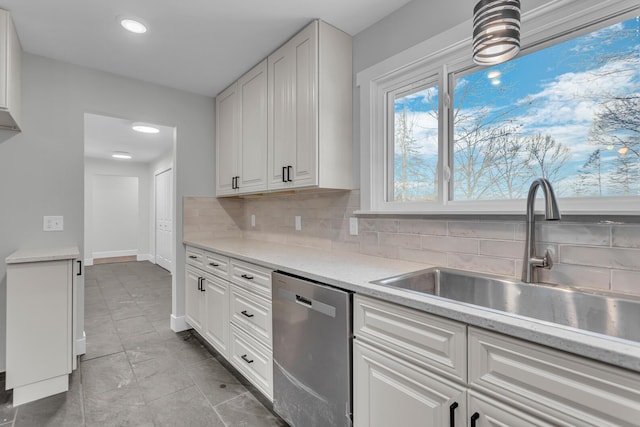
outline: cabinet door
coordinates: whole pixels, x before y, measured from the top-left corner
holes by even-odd
[[[292,183],[287,181],[288,172],[293,167],[296,132],[295,123],[295,107],[294,103],[295,89],[295,51],[292,44],[287,43],[268,57],[268,93],[269,99],[268,120],[268,189],[278,189],[290,187]]]
[[[234,179],[237,175],[237,154],[239,143],[239,112],[238,103],[237,84],[235,83],[228,88],[216,97],[216,196],[233,194],[237,193],[234,185]]]
[[[318,168],[318,38],[318,21],[315,21],[296,35],[290,42],[295,59],[295,88],[294,92],[295,100],[295,159],[292,172],[293,187],[313,186],[318,184],[317,172]]]
[[[267,190],[267,140],[268,126],[267,99],[268,95],[267,86],[267,60],[264,60],[250,71],[238,80],[238,88],[240,103],[240,142],[238,154],[239,158],[237,174],[238,178],[239,193],[249,193]]]
[[[559,420],[553,420],[553,422],[544,421],[538,418],[473,391],[468,392],[469,420],[471,427],[553,427],[579,425],[576,419],[577,424],[568,424]]]
[[[202,306],[202,292],[200,289],[200,281],[202,274],[197,270],[187,267],[186,271],[185,290],[185,313],[187,322],[200,333],[202,330],[202,315],[203,311]]]
[[[204,331],[205,337],[225,358],[228,354],[229,330],[229,282],[206,274],[204,282],[205,294],[204,292],[206,320]]]
[[[357,340],[354,345],[353,377],[354,427],[376,427],[401,426],[405,427],[444,426],[467,426],[465,388],[420,368],[409,364],[396,357],[385,354],[376,348],[365,343],[361,340]]]

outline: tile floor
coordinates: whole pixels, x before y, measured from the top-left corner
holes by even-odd
[[[128,262],[87,267],[85,275],[85,330],[87,337],[87,352],[81,359],[79,368],[72,374],[69,391],[14,408],[11,404],[11,392],[0,393],[0,427],[82,426],[155,427],[173,426],[188,427],[254,427],[287,426],[284,422],[268,411],[244,384],[220,363],[189,331],[177,334],[169,329],[169,319],[171,308],[171,277],[166,271],[148,262]],[[4,391],[4,376],[0,382]]]

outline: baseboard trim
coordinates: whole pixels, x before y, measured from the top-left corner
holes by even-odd
[[[93,252],[93,259],[104,258],[110,258],[130,256],[138,256],[138,251],[134,249],[130,250],[107,251],[101,252]]]
[[[149,261],[153,263],[155,263],[155,258],[153,255],[149,254],[137,254],[137,261]]]
[[[181,316],[177,317],[172,314],[170,318],[170,325],[171,329],[175,332],[179,332],[191,329],[191,326],[186,322],[186,318],[185,316]]]

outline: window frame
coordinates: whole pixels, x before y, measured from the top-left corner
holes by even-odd
[[[360,89],[361,185],[361,213],[390,214],[523,214],[526,206],[526,200],[451,200],[452,188],[451,170],[454,144],[449,142],[453,134],[452,111],[452,73],[470,73],[483,69],[473,64],[471,58],[470,20],[396,55],[357,74],[356,82]],[[389,201],[389,186],[393,179],[388,177],[389,156],[393,151],[393,139],[388,143],[393,127],[389,122],[393,118],[387,103],[392,93],[398,93],[400,89],[424,86],[424,82],[437,75],[439,114],[438,132],[438,196],[436,201],[420,202]],[[640,14],[640,5],[634,0],[561,0],[551,2],[522,15],[524,29],[522,36],[523,53],[529,53],[621,21]],[[560,198],[559,203],[563,213],[583,215],[603,214],[640,215],[640,196]]]

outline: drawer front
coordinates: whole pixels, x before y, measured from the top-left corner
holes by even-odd
[[[272,361],[272,352],[240,330],[239,328],[232,324],[231,329],[230,358],[230,362],[255,386],[271,400],[273,399],[273,381],[272,374],[273,370]]]
[[[255,265],[232,259],[231,262],[231,273],[232,281],[245,287],[269,299],[271,298],[271,270]]]
[[[364,339],[383,347],[387,352],[453,379],[466,383],[467,375],[467,348],[466,325],[453,321],[394,304],[381,301],[360,295],[356,295],[354,299],[354,333],[358,339]]]
[[[236,285],[231,285],[231,321],[254,338],[261,342],[269,348],[272,348],[272,316],[271,301],[255,295]]]
[[[193,266],[201,269],[204,268],[204,251],[195,248],[187,247],[186,250],[186,263]]]
[[[472,388],[492,394],[502,399],[545,414],[549,414],[571,425],[598,426],[636,426],[640,417],[640,374],[618,368],[531,343],[497,334],[469,326],[469,383]]]
[[[229,272],[230,258],[217,254],[209,252],[204,252],[204,256],[203,261],[205,270],[210,273],[216,275],[225,279],[229,279]]]
[[[578,424],[568,424],[559,420],[551,419],[547,421],[524,412],[498,401],[471,390],[468,393],[468,412],[470,417],[477,413],[476,427],[502,427],[506,426],[513,427],[529,427],[533,426],[540,427],[570,427]],[[549,418],[546,413],[544,418]]]

